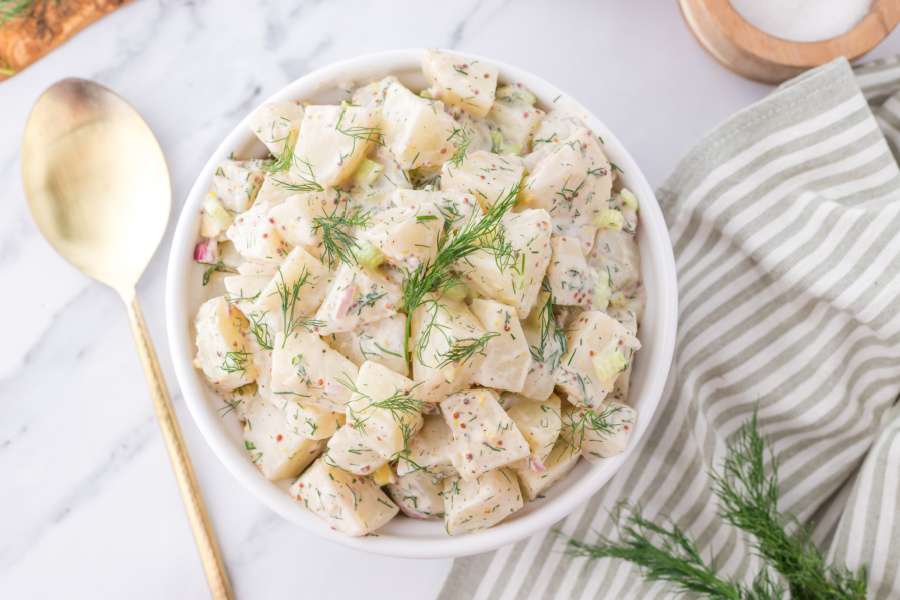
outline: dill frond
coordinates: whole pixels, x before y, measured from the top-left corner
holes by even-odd
[[[562,358],[566,353],[568,341],[564,330],[556,318],[554,310],[555,300],[548,280],[545,278],[542,283],[542,290],[547,294],[545,302],[541,307],[539,315],[540,331],[540,339],[538,344],[528,346],[533,359],[537,362],[550,362],[553,371],[558,367]],[[555,340],[559,350],[551,355],[547,354],[547,345],[551,338]]]
[[[276,156],[274,162],[266,166],[266,171],[274,173],[284,171],[290,168],[293,164],[294,148],[296,143],[298,131],[294,128],[285,139],[282,151],[280,155]]]
[[[356,252],[360,247],[353,233],[354,227],[365,227],[370,223],[371,214],[367,211],[356,208],[351,209],[347,203],[343,203],[341,207],[337,207],[330,213],[313,219],[315,231],[321,232],[323,248],[323,257],[328,266],[333,269],[341,262],[352,265],[357,262]]]
[[[758,554],[766,559],[785,577],[793,598],[808,599],[861,599],[866,597],[866,572],[853,573],[844,568],[827,565],[823,555],[813,543],[808,529],[792,517],[779,513],[777,506],[779,497],[777,460],[771,451],[766,452],[766,443],[758,430],[756,413],[750,421],[742,427],[731,444],[721,474],[713,473],[713,491],[719,499],[721,516],[727,522],[752,535],[751,542]],[[769,458],[769,473],[765,469],[766,454]]]
[[[568,540],[568,553],[589,558],[617,558],[637,564],[648,579],[671,582],[683,592],[696,592],[715,598],[758,600],[781,598],[789,592],[791,597],[807,600],[865,600],[867,592],[866,568],[862,567],[855,573],[844,567],[826,564],[824,557],[811,541],[809,531],[792,516],[780,513],[777,508],[779,496],[777,462],[758,430],[756,413],[742,428],[728,447],[721,473],[712,472],[713,490],[720,503],[719,515],[727,522],[746,533],[756,553],[767,562],[749,587],[717,575],[715,565],[703,561],[693,540],[672,521],[662,526],[644,518],[639,507],[621,505],[613,516],[619,527],[619,540],[602,538],[592,544],[572,539]],[[773,570],[778,572],[787,583],[787,591],[773,575]],[[770,466],[768,474],[765,465],[768,454]]]
[[[490,340],[500,334],[496,332],[488,332],[477,338],[463,338],[455,340],[451,346],[445,351],[439,354],[438,358],[441,360],[437,366],[439,369],[454,363],[463,363],[467,361],[476,354],[484,354],[484,350]]]
[[[301,289],[308,283],[311,276],[308,270],[304,268],[299,277],[289,286],[285,282],[283,275],[279,267],[278,273],[280,281],[276,281],[276,291],[279,297],[281,314],[284,331],[282,346],[283,348],[287,340],[296,329],[301,328],[307,331],[312,331],[317,327],[323,326],[324,322],[297,314],[296,304],[300,297]]]
[[[443,234],[438,241],[438,250],[433,260],[424,263],[411,272],[407,273],[402,285],[401,308],[406,314],[406,334],[404,342],[404,353],[409,355],[408,340],[411,335],[413,311],[424,302],[427,295],[434,292],[439,293],[448,289],[458,282],[451,268],[457,262],[488,246],[498,230],[502,227],[501,218],[516,204],[519,188],[515,185],[506,195],[498,199],[481,219],[470,218],[455,234]]]

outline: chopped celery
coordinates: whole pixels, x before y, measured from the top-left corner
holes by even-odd
[[[639,204],[638,200],[634,194],[627,188],[623,188],[619,193],[619,195],[622,205],[627,208],[635,210],[638,210]]]
[[[600,383],[604,388],[611,389],[620,373],[626,369],[627,365],[627,360],[620,348],[614,347],[607,350],[593,359],[593,367]]]
[[[490,133],[492,145],[491,152],[498,154],[508,154],[519,155],[522,149],[521,146],[515,144],[507,143],[504,139],[501,131],[497,129],[493,129]]]
[[[209,238],[214,238],[218,236],[230,226],[233,220],[233,216],[224,207],[214,192],[210,191],[204,199],[202,206],[201,231],[201,236]]]
[[[368,159],[364,159],[356,170],[353,176],[354,184],[357,186],[364,186],[371,185],[381,174],[384,170],[383,165],[375,161]]]
[[[609,277],[605,272],[599,275],[598,280],[594,288],[594,291],[592,303],[592,309],[595,310],[605,311],[609,304],[612,293]]]
[[[537,100],[536,96],[525,88],[514,85],[505,85],[497,88],[495,97],[499,100],[505,101],[509,103],[525,104],[533,106]]]
[[[370,243],[364,241],[358,243],[358,249],[354,252],[357,262],[361,267],[373,270],[377,268],[383,263],[384,259],[383,253],[377,247]]]
[[[622,230],[624,223],[624,217],[620,210],[608,208],[603,210],[595,217],[595,224],[601,228]]]
[[[450,300],[462,302],[469,294],[469,289],[464,283],[459,282],[453,285],[452,285],[443,291],[443,295]]]

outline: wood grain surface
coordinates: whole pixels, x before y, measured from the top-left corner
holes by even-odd
[[[745,77],[767,83],[780,83],[808,69],[828,62],[840,56],[853,60],[870,51],[887,36],[900,20],[900,0],[874,0],[869,14],[847,33],[830,39],[814,42],[796,42],[775,37],[753,26],[736,11],[728,0],[679,0],[682,12],[689,26],[703,47],[724,66]]]
[[[0,81],[10,77],[19,72],[65,42],[82,29],[107,14],[117,9],[132,0],[34,0],[29,3],[23,3],[24,9],[18,14],[0,26]]]

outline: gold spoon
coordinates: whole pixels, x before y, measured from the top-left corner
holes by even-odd
[[[154,253],[166,229],[171,203],[170,180],[164,156],[150,128],[130,105],[112,91],[96,83],[79,79],[65,79],[48,88],[35,103],[26,125],[21,157],[24,186],[30,209],[39,229],[59,254],[84,273],[116,290],[126,305],[140,358],[149,383],[154,407],[187,512],[213,598],[229,599],[234,596],[146,325],[135,294],[136,284]]]

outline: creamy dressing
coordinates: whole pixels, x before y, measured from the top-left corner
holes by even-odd
[[[271,480],[292,480],[291,496],[346,535],[366,535],[402,513],[413,519],[442,519],[451,536],[495,525],[567,474],[581,458],[594,462],[623,451],[636,417],[626,398],[643,302],[637,234],[639,205],[604,152],[603,142],[578,119],[556,110],[545,113],[529,90],[513,82],[499,85],[493,65],[431,50],[422,62],[429,89],[414,92],[391,76],[350,91],[351,102],[321,107],[292,101],[264,105],[250,117],[250,128],[271,153],[268,160],[233,158],[218,166],[204,204],[195,260],[205,266],[202,285],[221,279],[225,292],[202,304],[196,319],[197,366],[244,426],[247,457]]]

